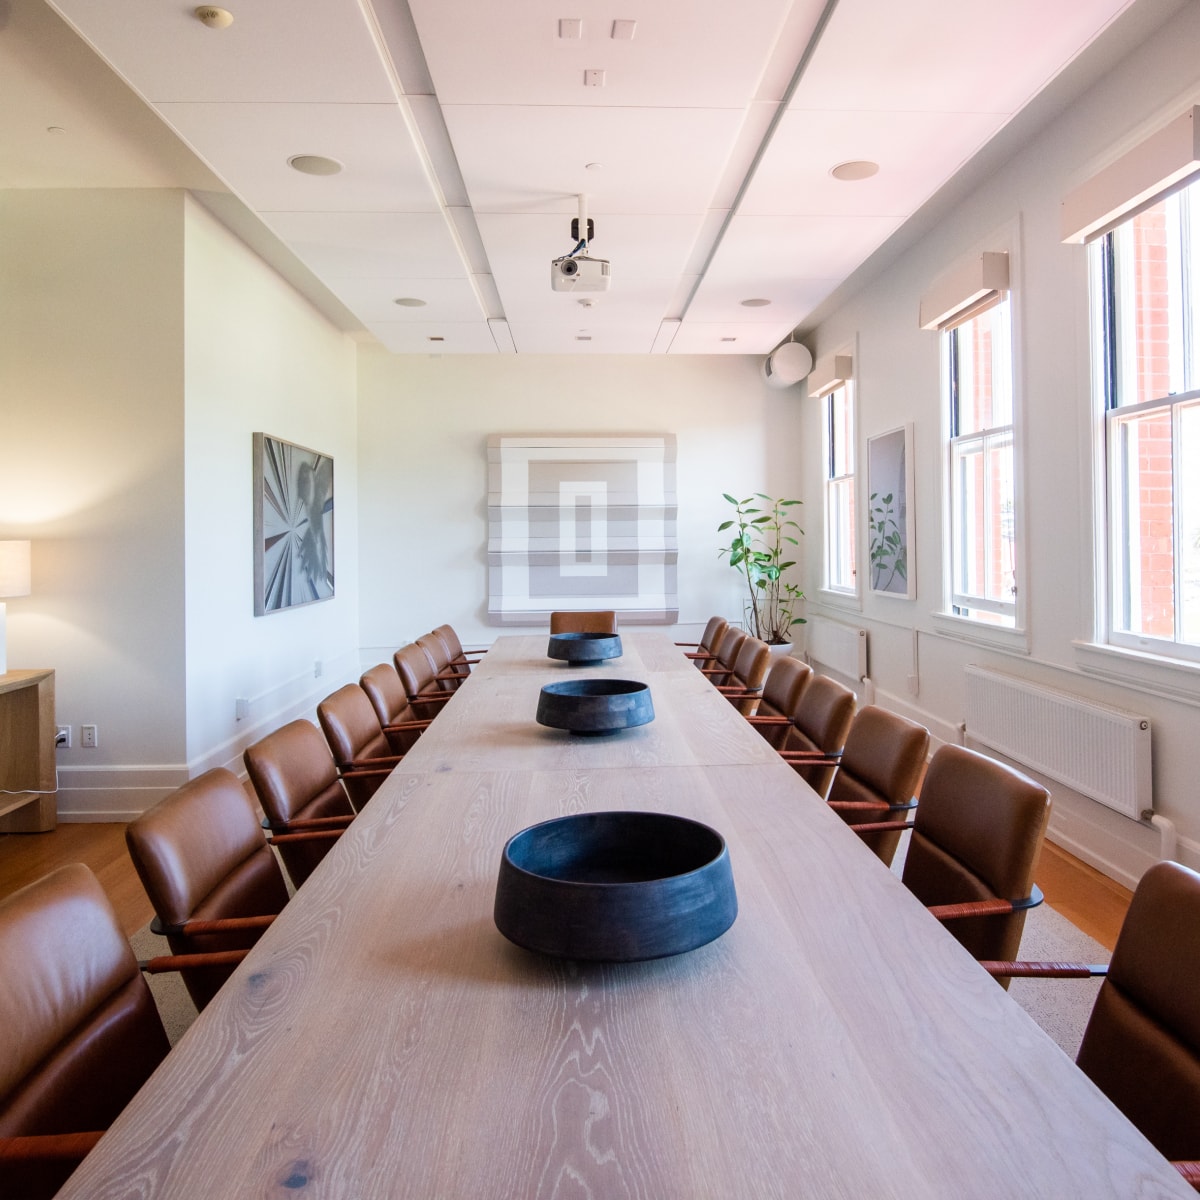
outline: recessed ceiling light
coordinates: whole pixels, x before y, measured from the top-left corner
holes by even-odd
[[[603,164],[598,162],[593,162],[585,164],[585,170],[596,172],[603,169]]]
[[[421,299],[413,297],[400,297],[393,300],[393,303],[399,306],[414,308],[426,306],[427,302]]]
[[[444,336],[429,336],[427,340],[434,343],[441,343],[445,341]]]
[[[209,28],[221,30],[228,28],[233,22],[233,15],[227,10],[222,8],[209,6],[202,6],[194,9],[194,15]]]
[[[860,181],[871,177],[878,173],[880,168],[878,163],[868,160],[851,160],[837,165],[831,169],[830,174],[835,178],[842,181]]]
[[[764,298],[750,298],[740,302],[742,306],[754,308],[768,306],[771,304],[771,300]]]
[[[343,169],[343,164],[331,158],[315,155],[299,154],[288,159],[288,165],[298,172],[315,176],[330,176],[340,173]]]
[[[61,135],[67,133],[65,127],[54,125],[47,127],[46,132],[52,135]]]
[[[589,342],[593,340],[591,335],[576,335],[575,340],[581,342]]]
[[[724,336],[719,339],[723,343],[731,343],[736,342],[737,338],[734,336]]]

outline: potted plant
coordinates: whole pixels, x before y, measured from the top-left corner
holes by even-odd
[[[786,560],[787,546],[798,546],[799,542],[792,532],[803,535],[803,531],[786,510],[803,502],[790,499],[775,499],[759,493],[742,501],[724,493],[724,499],[734,506],[735,516],[719,525],[718,532],[735,529],[729,544],[718,552],[745,578],[749,597],[746,607],[747,620],[755,636],[772,645],[791,644],[793,626],[806,622],[796,611],[805,595],[797,585],[783,578],[784,572],[796,565],[794,560]]]

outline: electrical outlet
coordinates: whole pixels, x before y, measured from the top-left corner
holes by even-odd
[[[314,677],[317,678],[321,677],[323,673],[323,662],[320,660],[314,660]]]
[[[55,743],[56,747],[61,748],[71,748],[72,744],[72,727],[69,725],[57,725]]]
[[[241,697],[235,699],[235,720],[240,721],[246,719],[248,715],[248,699]]]
[[[83,724],[81,727],[81,736],[80,743],[82,748],[96,748],[98,744],[97,726],[93,724]]]

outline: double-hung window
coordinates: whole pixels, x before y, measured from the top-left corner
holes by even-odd
[[[1200,183],[1194,183],[1131,216],[1092,242],[1090,267],[1094,299],[1094,378],[1103,415],[1104,500],[1107,572],[1107,636],[1110,643],[1174,657],[1200,659]]]
[[[948,385],[949,525],[948,601],[953,615],[999,625],[1014,626],[1016,610],[1016,534],[1011,320],[1007,293],[989,307],[942,332]]]
[[[852,593],[856,590],[855,530],[855,431],[852,383],[846,380],[823,396],[825,441],[825,518],[826,586],[831,591]]]

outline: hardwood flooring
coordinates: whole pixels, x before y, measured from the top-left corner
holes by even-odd
[[[50,833],[0,835],[0,899],[63,864],[80,861],[92,868],[110,898],[126,933],[131,935],[154,916],[124,847],[124,824],[63,823]],[[1131,892],[1051,843],[1045,842],[1036,876],[1049,904],[1078,927],[1111,950],[1131,899]]]

